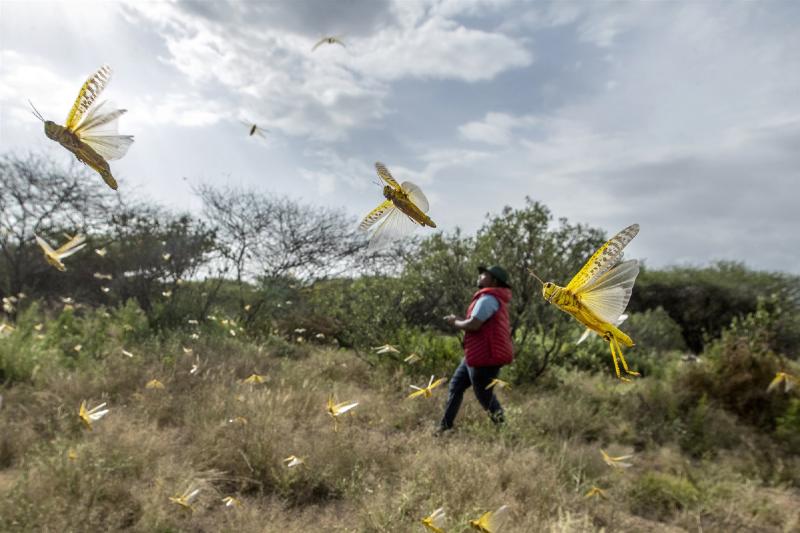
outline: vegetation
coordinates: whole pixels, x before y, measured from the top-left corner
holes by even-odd
[[[301,217],[310,209],[292,201],[243,192],[200,189],[207,208],[203,216],[170,213],[155,206],[90,195],[78,170],[58,170],[39,158],[0,158],[0,295],[3,299],[0,339],[0,521],[1,531],[422,531],[419,519],[445,506],[448,531],[466,531],[468,521],[505,503],[513,510],[506,531],[790,531],[800,527],[800,398],[798,391],[766,390],[778,370],[800,376],[797,345],[800,334],[796,276],[751,271],[740,265],[644,271],[623,327],[637,343],[628,360],[643,374],[630,385],[614,380],[606,345],[594,337],[576,346],[582,328],[542,300],[526,270],[557,281],[565,281],[604,238],[602,231],[553,219],[547,207],[534,202],[490,216],[476,235],[438,234],[405,247],[398,255],[366,255],[363,242],[341,212],[323,212],[312,226],[276,225],[274,217]],[[425,385],[431,375],[448,376],[462,355],[459,340],[438,318],[465,309],[481,264],[506,264],[514,283],[513,322],[517,359],[501,373],[514,387],[499,391],[509,423],[497,430],[468,396],[454,432],[436,437],[433,430],[442,412],[446,386],[437,388],[432,399],[405,400],[411,385]],[[80,231],[88,234],[88,248],[66,260],[66,273],[49,267],[31,239],[34,232],[56,241]],[[330,396],[360,403],[335,426],[324,408]],[[77,416],[82,401],[91,408],[106,401],[110,412],[87,428]],[[614,455],[633,455],[630,468],[614,468],[603,461],[600,448]],[[233,209],[212,207],[211,200],[222,206],[250,206],[259,216],[235,218]],[[199,488],[189,510],[168,499]],[[371,348],[388,342],[398,347],[400,354],[376,354]],[[305,463],[289,469],[283,460],[294,454]],[[244,383],[253,374],[264,376],[265,383]],[[413,364],[403,361],[412,351],[422,358]],[[234,496],[242,506],[223,504],[226,496]],[[595,486],[607,496],[585,496]],[[156,378],[164,389],[144,387]]]

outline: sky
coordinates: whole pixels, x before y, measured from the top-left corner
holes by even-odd
[[[800,2],[733,2],[531,2],[520,0],[303,0],[252,2],[49,2],[0,0],[0,153],[37,151],[66,162],[72,156],[44,135],[42,124],[30,113],[29,98],[45,117],[62,124],[84,80],[105,63],[115,72],[102,97],[129,111],[120,120],[120,133],[136,136],[126,157],[111,164],[122,194],[145,197],[178,210],[201,210],[201,202],[190,192],[193,184],[206,183],[285,195],[304,203],[345,209],[356,220],[382,201],[373,162],[383,161],[399,181],[411,180],[424,190],[438,231],[477,231],[488,213],[499,213],[504,206],[523,207],[527,196],[546,205],[555,217],[604,229],[609,236],[635,222],[642,230],[626,250],[626,257],[642,259],[651,269],[676,265],[703,266],[718,260],[742,261],[751,268],[800,274],[800,31]],[[324,36],[339,36],[346,46],[324,44],[312,52],[313,45]],[[249,137],[247,122],[265,128],[265,138]]]

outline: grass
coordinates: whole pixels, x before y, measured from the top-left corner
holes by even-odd
[[[432,432],[442,410],[447,387],[440,387],[432,399],[405,400],[410,385],[428,379],[419,372],[368,364],[349,351],[273,339],[260,346],[240,337],[206,334],[192,340],[189,331],[152,334],[95,316],[79,322],[63,317],[46,323],[42,339],[31,334],[24,322],[12,336],[0,340],[7,380],[0,415],[0,531],[280,531],[423,532],[419,520],[439,506],[446,507],[448,532],[468,530],[467,521],[505,504],[513,510],[505,532],[797,530],[800,525],[800,463],[778,443],[704,400],[686,407],[663,382],[649,377],[624,386],[609,376],[553,370],[552,387],[521,387],[499,393],[508,415],[507,427],[494,428],[468,392],[454,432],[436,438]],[[80,401],[107,402],[111,412],[88,432],[77,418]],[[341,420],[337,433],[324,407],[331,393],[340,401],[359,401],[360,405]],[[600,447],[614,455],[633,454],[631,469],[612,469],[601,460]],[[192,487],[201,489],[190,512],[168,500]],[[305,458],[305,465],[288,470],[281,461],[290,454]],[[265,384],[249,385],[240,382],[254,372],[267,376]],[[583,496],[593,485],[606,490],[607,500]],[[236,496],[244,505],[232,509],[221,503],[224,496]],[[164,383],[164,390],[145,389],[144,384],[155,377]],[[36,358],[36,371],[9,347]],[[77,356],[66,350],[77,341],[86,346]],[[199,359],[199,371],[189,373]]]

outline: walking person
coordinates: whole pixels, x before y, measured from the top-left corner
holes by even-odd
[[[510,363],[513,359],[513,354],[508,307],[512,294],[507,272],[501,266],[495,265],[488,268],[478,267],[479,275],[477,284],[479,289],[473,296],[464,319],[460,319],[453,315],[443,317],[446,322],[457,329],[465,331],[463,343],[465,355],[452,377],[449,386],[449,394],[445,411],[439,427],[440,432],[452,429],[463,399],[464,392],[471,386],[476,397],[481,405],[488,413],[493,422],[501,425],[504,421],[503,410],[492,389],[487,389],[488,385],[497,377],[502,366]]]

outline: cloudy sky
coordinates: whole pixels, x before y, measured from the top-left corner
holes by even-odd
[[[136,141],[124,159],[111,163],[122,194],[143,195],[179,209],[199,209],[189,184],[200,182],[255,188],[293,197],[308,203],[344,207],[356,219],[381,201],[372,163],[382,160],[398,179],[415,181],[429,197],[432,217],[443,231],[478,229],[487,213],[524,205],[525,195],[546,204],[555,216],[600,227],[611,234],[636,221],[642,226],[626,256],[643,258],[649,266],[702,265],[717,259],[741,260],[753,268],[800,273],[800,31],[800,2],[529,2],[518,0],[297,0],[257,2],[45,2],[0,0],[0,152],[39,150],[66,161],[70,154],[48,139],[26,105],[29,98],[46,117],[62,123],[86,76],[107,62],[115,71],[104,97],[129,110],[121,121],[121,133],[135,134]],[[325,35],[339,35],[347,46],[323,45],[312,53],[312,45]],[[266,139],[249,138],[243,120],[267,128]]]

